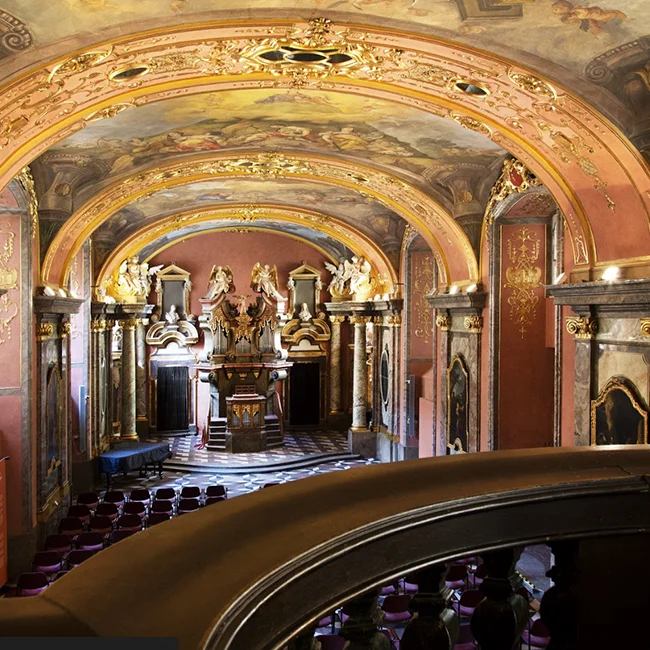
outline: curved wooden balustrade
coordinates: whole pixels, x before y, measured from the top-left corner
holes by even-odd
[[[123,541],[87,561],[35,598],[5,599],[0,607],[0,634],[8,636],[29,635],[178,636],[181,649],[204,647],[220,650],[269,650],[282,647],[295,633],[337,605],[410,570],[472,554],[541,541],[639,533],[650,530],[650,495],[646,475],[650,475],[650,447],[614,447],[509,451],[409,461],[331,473],[242,496],[156,526]]]

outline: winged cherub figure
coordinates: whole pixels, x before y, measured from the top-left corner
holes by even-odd
[[[251,288],[258,293],[264,292],[269,296],[281,302],[286,302],[287,298],[281,295],[278,290],[278,280],[277,269],[275,265],[271,268],[267,263],[263,268],[260,263],[256,263],[252,270],[251,283]]]
[[[224,267],[215,265],[212,269],[208,283],[208,293],[206,298],[210,300],[215,298],[224,293],[230,293],[234,291],[233,276],[232,272],[229,266]]]

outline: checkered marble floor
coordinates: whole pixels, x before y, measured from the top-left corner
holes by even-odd
[[[373,459],[358,459],[360,460],[324,462],[317,466],[287,471],[243,474],[235,475],[220,475],[217,470],[212,474],[192,472],[164,471],[162,480],[152,471],[147,477],[139,478],[134,473],[126,476],[116,475],[113,480],[112,489],[121,490],[128,492],[136,488],[156,489],[160,487],[172,487],[178,490],[187,485],[198,486],[202,488],[217,484],[227,486],[229,498],[256,491],[268,483],[283,483],[320,474],[337,471],[343,471],[356,467],[378,464],[380,461]],[[100,492],[104,490],[104,485],[99,485]]]
[[[286,431],[284,446],[270,449],[263,452],[230,454],[225,452],[218,452],[197,448],[201,441],[197,435],[192,435],[170,438],[153,438],[150,440],[169,442],[173,456],[170,462],[179,464],[239,467],[253,465],[260,465],[298,460],[317,454],[330,453],[346,453],[348,449],[347,436],[336,431],[315,431],[311,432],[297,431]]]

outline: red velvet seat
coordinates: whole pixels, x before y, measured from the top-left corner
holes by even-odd
[[[522,640],[530,650],[534,650],[546,648],[550,642],[550,633],[547,627],[539,618],[531,622],[529,629],[525,629],[522,635]]]
[[[146,507],[144,503],[139,501],[126,502],[123,508],[123,515],[131,514],[139,516],[142,520],[146,515]]]
[[[147,508],[151,503],[151,495],[149,490],[142,488],[131,490],[130,497],[130,502],[142,502]]]
[[[467,585],[467,565],[463,564],[455,564],[450,567],[445,580],[445,585],[449,588],[455,590],[465,588]]]
[[[174,488],[160,488],[156,490],[155,497],[155,501],[168,501],[171,503],[175,504],[177,500],[177,494]]]
[[[472,580],[475,587],[481,585],[484,580],[487,576],[487,568],[485,564],[479,564],[472,576]]]
[[[82,522],[84,524],[88,522],[90,518],[91,514],[90,508],[84,504],[80,504],[76,505],[71,505],[68,510],[67,517],[75,517],[79,518]]]
[[[478,605],[485,597],[481,591],[477,590],[467,590],[462,593],[460,599],[454,604],[460,616],[465,617],[471,617]]]
[[[111,545],[116,543],[128,537],[132,536],[135,532],[131,530],[127,529],[119,529],[117,530],[113,530],[110,535],[108,540]]]
[[[119,510],[124,504],[126,500],[125,496],[123,492],[118,490],[106,491],[103,497],[103,503],[111,503],[117,506]]]
[[[172,502],[167,500],[154,500],[151,507],[151,514],[158,513],[165,513],[171,517],[173,515],[173,511],[174,507]]]

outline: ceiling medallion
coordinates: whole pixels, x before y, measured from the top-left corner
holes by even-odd
[[[85,52],[67,60],[53,68],[47,81],[51,81],[55,76],[67,76],[84,72],[90,68],[96,66],[110,56],[112,52],[112,47],[105,50]]]
[[[539,78],[532,75],[524,74],[511,71],[508,74],[509,78],[519,87],[528,92],[545,98],[551,101],[555,101],[557,98],[557,94],[555,90],[550,84]]]

